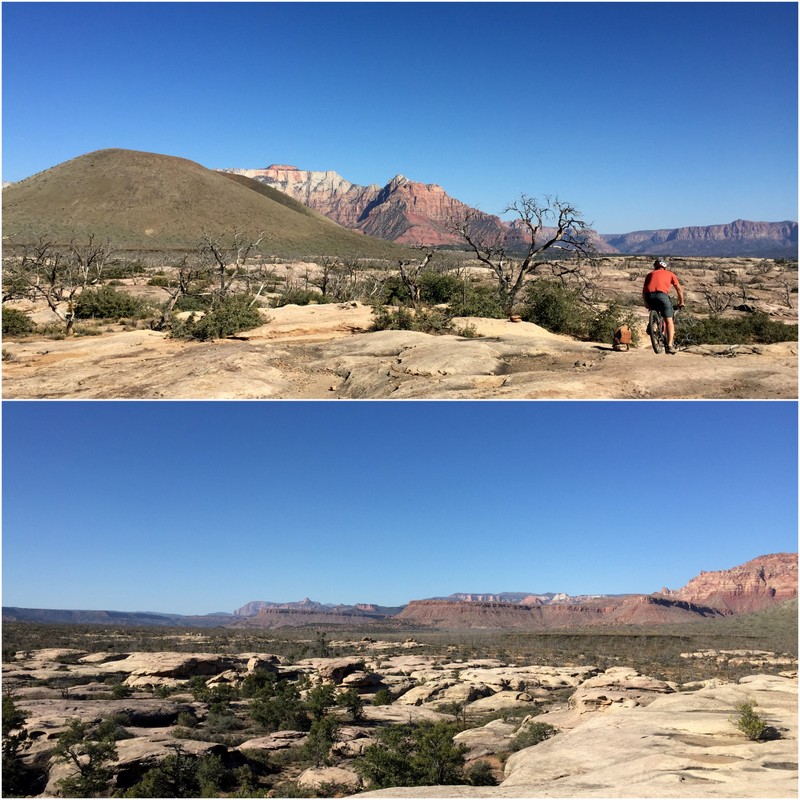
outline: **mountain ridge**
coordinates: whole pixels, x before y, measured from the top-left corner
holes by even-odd
[[[312,624],[359,625],[381,622],[447,629],[470,628],[507,628],[532,629],[613,623],[620,624],[660,624],[756,612],[797,598],[798,573],[796,552],[759,556],[733,568],[711,572],[703,571],[679,590],[663,589],[648,595],[634,594],[568,596],[563,593],[456,593],[443,598],[412,600],[404,606],[390,607],[367,603],[352,605],[321,604],[306,598],[293,604],[254,600],[230,614],[188,615],[130,612],[52,610],[3,607],[3,621],[69,622],[89,624],[110,623],[119,624],[209,626],[224,625],[272,628]]]
[[[219,171],[248,176],[287,194],[346,227],[359,230],[371,236],[401,243],[437,246],[463,244],[458,236],[448,229],[448,218],[470,211],[477,220],[481,236],[505,237],[512,246],[524,246],[524,236],[497,216],[481,212],[449,196],[439,184],[416,182],[399,173],[383,186],[374,183],[364,186],[352,183],[333,170],[321,171],[302,170],[295,166],[274,164],[260,169],[228,168]],[[629,254],[779,257],[797,258],[797,222],[756,222],[740,219],[729,223],[642,231],[619,234],[588,233],[595,252],[611,254]]]

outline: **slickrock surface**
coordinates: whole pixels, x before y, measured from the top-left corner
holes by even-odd
[[[269,322],[236,338],[204,343],[175,340],[160,332],[140,330],[61,340],[31,338],[3,343],[9,358],[3,365],[3,396],[7,399],[37,398],[250,399],[575,398],[793,398],[797,396],[797,343],[734,347],[714,346],[694,347],[675,356],[657,355],[644,345],[627,352],[614,352],[608,344],[584,342],[551,333],[531,323],[471,318],[456,320],[459,329],[472,324],[480,337],[436,336],[410,331],[365,332],[373,319],[369,307],[355,303],[323,306],[289,306],[268,311]],[[315,621],[298,614],[298,625]]]
[[[308,735],[298,731],[267,732],[252,726],[239,746],[191,738],[192,720],[201,739],[211,708],[183,687],[199,675],[209,687],[225,682],[235,685],[256,671],[276,672],[291,681],[301,678],[309,685],[357,686],[364,701],[363,718],[353,723],[341,708],[334,711],[341,724],[331,753],[345,774],[310,769],[300,783],[312,792],[314,786],[335,780],[358,792],[351,761],[377,739],[381,726],[453,719],[453,704],[463,704],[463,714],[477,726],[459,733],[456,739],[468,746],[467,760],[485,759],[498,771],[514,735],[529,722],[548,723],[559,731],[556,736],[507,758],[504,783],[496,787],[461,786],[398,788],[369,794],[392,797],[792,797],[797,791],[797,659],[759,651],[704,651],[684,654],[687,659],[708,658],[785,667],[781,676],[755,675],[735,683],[715,679],[682,686],[644,675],[626,667],[515,665],[493,658],[458,660],[412,652],[388,654],[381,642],[365,642],[358,657],[309,658],[292,665],[269,653],[216,654],[210,653],[141,652],[103,656],[75,650],[37,650],[3,664],[3,683],[25,715],[30,744],[23,757],[47,770],[47,796],[69,769],[50,761],[50,752],[71,718],[91,725],[118,713],[130,738],[117,742],[116,787],[126,789],[169,752],[176,740],[188,753],[215,753],[235,762],[251,750],[273,753],[301,747]],[[748,700],[780,737],[753,744],[730,722],[737,705]],[[477,713],[510,709],[517,711],[517,720],[480,722]],[[112,699],[108,680],[137,688],[128,698]],[[386,689],[394,702],[376,706],[370,702],[378,689]],[[161,700],[147,689],[168,685],[176,692]],[[179,740],[174,735],[179,723],[183,731]],[[242,712],[247,700],[235,701]],[[519,711],[530,716],[519,723]]]
[[[550,739],[512,755],[506,763],[505,779],[499,787],[409,787],[362,793],[362,797],[602,797],[611,798],[644,797],[685,798],[704,797],[781,798],[797,796],[797,685],[794,679],[761,675],[742,679],[738,684],[721,684],[690,692],[674,693],[657,698],[646,706],[585,714],[585,720]],[[730,719],[737,704],[755,700],[757,712],[780,732],[781,738],[764,742],[751,742],[733,728]],[[535,718],[544,723],[552,717],[546,714]]]

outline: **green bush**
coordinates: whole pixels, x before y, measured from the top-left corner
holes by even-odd
[[[456,745],[452,738],[458,731],[458,725],[444,722],[415,725],[398,725],[382,730],[377,743],[367,747],[362,756],[356,759],[354,765],[356,769],[370,784],[373,789],[401,786],[436,785],[455,785],[463,782],[464,754],[467,749],[465,745]]]
[[[256,691],[248,707],[249,713],[253,720],[267,731],[288,730],[308,730],[311,724],[311,720],[301,699],[298,687],[286,680],[273,679]]]
[[[632,336],[632,344],[638,345],[639,339],[637,318],[632,309],[627,309],[617,301],[612,301],[605,309],[594,316],[588,324],[587,337],[590,341],[612,343],[614,334],[622,325],[626,325],[630,328]]]
[[[4,796],[19,796],[25,793],[26,768],[21,759],[22,752],[29,744],[27,732],[24,727],[27,717],[24,711],[16,707],[14,700],[10,695],[4,694],[2,700],[2,783]]]
[[[23,335],[34,332],[36,328],[35,323],[22,311],[16,308],[3,305],[2,310],[2,335]]]
[[[296,289],[288,289],[277,297],[271,301],[271,305],[277,308],[292,304],[297,305],[307,305],[313,303],[321,304],[334,302],[332,298],[322,295],[319,291]]]
[[[179,311],[208,311],[211,307],[211,299],[209,296],[193,295],[183,295],[179,297],[174,306],[174,310]]]
[[[473,786],[494,786],[498,784],[493,772],[491,765],[486,761],[477,761],[466,771],[465,776],[467,783]]]
[[[450,315],[454,317],[467,317],[472,316],[477,317],[501,319],[506,316],[502,301],[496,287],[487,286],[471,283],[467,283],[461,290],[459,294],[451,299],[449,305]]]
[[[579,292],[558,282],[543,279],[535,281],[528,286],[519,315],[525,320],[537,324],[554,333],[566,334],[580,338],[586,338],[589,329],[590,313],[587,307],[581,300]]]
[[[79,319],[102,319],[141,318],[149,313],[149,306],[141,300],[125,292],[119,291],[107,285],[96,289],[91,288],[83,291],[76,299],[74,309],[75,316]]]
[[[448,303],[458,299],[462,294],[464,284],[463,280],[454,275],[446,273],[428,271],[419,275],[420,298],[423,303],[432,305]]]
[[[411,330],[425,333],[436,334],[448,333],[452,332],[449,316],[439,309],[421,309],[415,312],[401,306],[395,309],[378,306],[373,309],[373,322],[370,330],[374,331],[385,330]]]
[[[171,334],[174,338],[195,339],[203,341],[227,337],[262,325],[265,321],[258,309],[253,303],[253,297],[249,295],[229,295],[199,319],[192,315],[185,322],[173,321]]]
[[[336,739],[336,733],[339,727],[338,721],[330,716],[325,716],[315,720],[312,724],[305,742],[302,748],[302,754],[315,766],[330,766],[329,756],[330,751]]]
[[[675,323],[677,345],[682,346],[690,344],[766,344],[787,341],[798,341],[798,324],[786,324],[773,320],[764,312],[758,312],[741,317],[727,317],[711,316],[703,320],[687,315],[678,316]]]
[[[537,722],[531,722],[519,730],[512,740],[510,748],[513,752],[535,745],[555,735],[559,731],[555,727],[547,723]]]
[[[372,700],[372,704],[376,706],[385,705],[390,705],[392,702],[392,697],[390,692],[386,689],[382,688],[375,693]]]
[[[337,694],[336,703],[339,706],[343,706],[349,713],[353,721],[356,722],[363,718],[363,710],[364,704],[363,700],[355,688],[350,688],[346,690],[342,690]]]
[[[763,739],[768,726],[766,722],[755,712],[754,708],[756,704],[754,701],[747,701],[735,706],[737,716],[731,719],[732,723],[751,741],[758,741]]]

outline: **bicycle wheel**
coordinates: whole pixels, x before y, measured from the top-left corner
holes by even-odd
[[[660,313],[654,310],[650,310],[649,317],[649,322],[648,326],[650,338],[653,349],[656,354],[661,353],[664,346],[664,339],[662,327],[662,318]]]

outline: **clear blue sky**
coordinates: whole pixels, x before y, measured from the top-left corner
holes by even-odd
[[[399,172],[416,181],[441,184],[452,197],[496,214],[521,195],[555,194],[570,202],[602,233],[724,223],[740,218],[765,221],[797,220],[797,5],[793,3],[457,3],[4,3],[3,8],[3,181],[16,181],[75,156],[102,148],[119,147],[183,156],[211,168],[255,168],[282,162],[313,170],[334,170],[356,184],[385,183]]]
[[[682,586],[702,570],[727,569],[762,554],[797,551],[797,404],[792,402],[486,402],[330,403],[8,402],[3,403],[3,605],[197,613],[231,611],[253,600],[294,601],[307,596],[321,602],[396,604],[456,592],[646,593]],[[648,455],[648,443],[665,443],[664,455]]]

